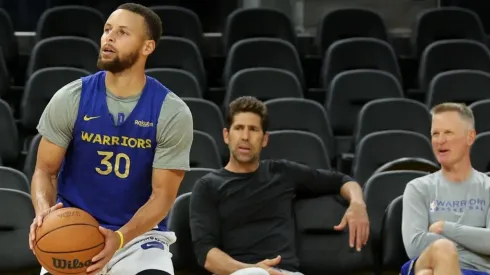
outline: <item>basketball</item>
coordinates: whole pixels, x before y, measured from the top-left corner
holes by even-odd
[[[99,253],[104,248],[105,238],[99,230],[99,224],[89,213],[77,208],[62,208],[52,212],[45,217],[41,226],[36,230],[35,254],[40,264],[53,275],[74,274],[86,274],[86,270],[91,264],[91,259]]]

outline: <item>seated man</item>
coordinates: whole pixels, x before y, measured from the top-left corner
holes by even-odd
[[[445,103],[432,108],[432,127],[431,131],[433,151],[438,161],[441,165],[441,170],[432,174],[411,181],[407,186],[404,193],[403,204],[402,234],[404,243],[408,256],[412,259],[401,268],[401,275],[421,274],[448,275],[458,274],[473,275],[490,274],[490,214],[489,210],[490,196],[490,179],[484,174],[473,169],[470,160],[470,148],[475,139],[474,118],[471,109],[464,105],[453,103]],[[480,152],[486,155],[490,152]]]
[[[335,229],[342,230],[348,225],[351,234],[350,245],[359,251],[367,243],[369,232],[369,223],[362,191],[358,183],[348,176],[338,172],[313,169],[300,164],[284,160],[270,160],[260,161],[260,151],[267,145],[268,139],[267,127],[268,119],[266,106],[260,101],[252,97],[243,97],[237,99],[230,104],[227,117],[227,128],[223,130],[224,140],[230,150],[230,159],[225,168],[217,170],[203,177],[196,184],[191,195],[190,210],[191,230],[195,253],[200,265],[216,275],[261,274],[298,274],[299,261],[295,249],[295,223],[293,217],[293,200],[297,192],[301,192],[314,195],[331,194],[341,194],[350,204],[341,222]],[[328,215],[328,209],[318,209]]]

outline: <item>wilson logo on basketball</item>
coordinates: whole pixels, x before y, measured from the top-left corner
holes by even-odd
[[[90,266],[91,264],[91,260],[86,260],[88,261],[83,262],[77,259],[71,260],[72,261],[63,259],[52,258],[54,268],[59,269],[77,269]]]

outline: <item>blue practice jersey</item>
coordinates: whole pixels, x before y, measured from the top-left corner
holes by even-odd
[[[82,78],[82,88],[79,109],[73,132],[73,139],[68,149],[59,174],[58,183],[58,201],[62,201],[65,207],[76,207],[86,211],[96,218],[101,225],[112,230],[117,230],[128,222],[142,205],[147,202],[152,192],[152,165],[157,144],[157,124],[162,105],[169,91],[161,84],[151,77],[147,77],[146,84],[137,104],[134,109],[123,123],[116,125],[107,105],[105,79],[106,73],[102,71],[95,74]],[[158,224],[158,230],[167,231],[166,218]]]

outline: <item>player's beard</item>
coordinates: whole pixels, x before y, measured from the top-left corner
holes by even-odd
[[[100,53],[97,62],[97,67],[102,70],[104,70],[110,72],[114,74],[122,72],[127,69],[133,66],[136,62],[138,58],[138,51],[132,52],[128,55],[120,59],[118,55],[112,60],[102,60],[101,55]]]

